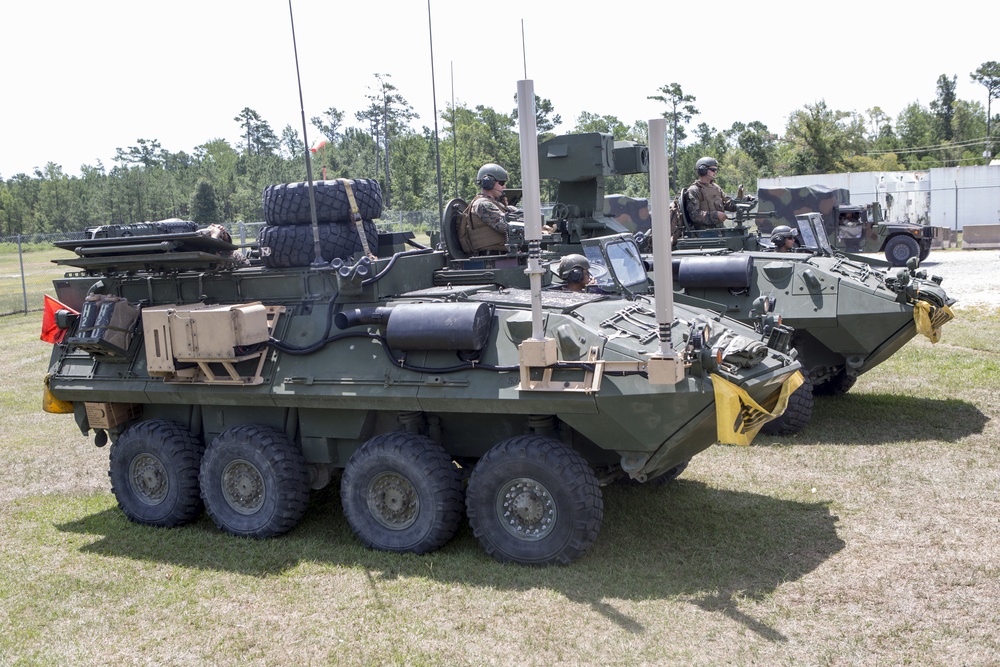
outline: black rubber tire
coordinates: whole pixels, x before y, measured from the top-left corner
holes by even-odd
[[[425,436],[400,432],[377,435],[357,449],[347,462],[341,481],[341,502],[348,522],[358,539],[370,548],[387,551],[423,554],[440,548],[453,537],[461,524],[463,511],[463,484],[460,472],[442,446]]]
[[[847,393],[855,384],[858,376],[848,375],[843,368],[838,373],[824,381],[817,384],[813,387],[813,392],[814,396],[839,396]]]
[[[801,432],[810,421],[814,402],[813,389],[812,384],[808,376],[803,371],[804,383],[790,396],[786,410],[782,415],[775,419],[767,422],[761,427],[761,432],[768,435],[788,435]]]
[[[285,533],[295,527],[305,513],[309,496],[309,476],[302,452],[282,433],[267,426],[248,424],[231,428],[218,435],[208,447],[202,460],[199,478],[206,511],[220,529],[234,535],[258,538],[266,538]]]
[[[198,471],[205,447],[195,436],[174,422],[156,419],[141,422],[130,427],[111,445],[109,474],[113,493],[127,518],[138,523],[164,527],[178,526],[194,520],[202,510],[198,481]]]
[[[258,234],[258,244],[262,262],[267,267],[278,268],[306,267],[313,263],[315,246],[312,225],[264,226]],[[327,263],[336,258],[345,259],[364,250],[354,223],[318,224],[322,259]],[[363,227],[372,254],[378,254],[378,229],[372,220],[364,220]]]
[[[931,251],[931,244],[923,241],[920,245],[919,259],[922,264],[925,261],[929,255]]]
[[[911,257],[919,257],[920,252],[920,248],[917,240],[904,234],[898,234],[889,239],[886,243],[884,252],[887,260],[895,267],[903,267]]]
[[[487,554],[499,561],[531,565],[569,564],[585,553],[597,538],[603,519],[603,501],[599,484],[590,466],[579,453],[553,438],[530,435],[511,438],[495,445],[477,463],[469,480],[466,502],[468,516],[474,534]]]
[[[271,225],[294,225],[311,224],[312,219],[309,205],[308,186],[306,182],[272,185],[263,190],[263,205],[265,221]],[[351,212],[344,182],[339,180],[314,181],[314,192],[316,207],[317,221],[321,223],[349,222]],[[358,208],[359,215],[364,219],[378,219],[382,213],[382,195],[379,182],[373,179],[350,179],[352,189]]]

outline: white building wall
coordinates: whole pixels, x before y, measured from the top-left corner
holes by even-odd
[[[1000,223],[1000,166],[990,165],[931,169],[932,197],[931,218],[936,225],[953,229],[961,229],[966,226]]]

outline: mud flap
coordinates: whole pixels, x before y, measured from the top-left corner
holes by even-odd
[[[805,382],[801,372],[797,371],[784,381],[776,402],[771,410],[766,409],[755,402],[746,391],[716,374],[711,375],[716,403],[717,435],[718,443],[725,444],[749,445],[764,423],[779,416],[785,411],[790,395]]]
[[[936,307],[925,301],[918,301],[914,307],[914,319],[917,331],[925,336],[933,343],[939,342],[941,335],[941,327],[946,323],[954,319],[954,314],[948,305]]]

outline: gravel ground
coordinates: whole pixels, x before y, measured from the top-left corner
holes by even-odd
[[[985,306],[1000,307],[1000,250],[950,250],[932,250],[926,261],[921,266],[931,275],[937,275],[943,277],[942,286],[950,297],[957,299],[956,307],[968,307]],[[873,255],[883,259],[882,255]]]

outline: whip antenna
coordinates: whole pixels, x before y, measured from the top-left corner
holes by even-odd
[[[316,210],[310,151],[307,136],[307,129],[303,98],[301,81],[292,7],[292,0],[289,0],[289,10],[293,44],[293,48],[298,86],[303,133],[303,143],[305,150],[305,158],[309,200],[314,244],[314,258],[312,266],[321,266],[325,264],[322,258],[321,247]]]

